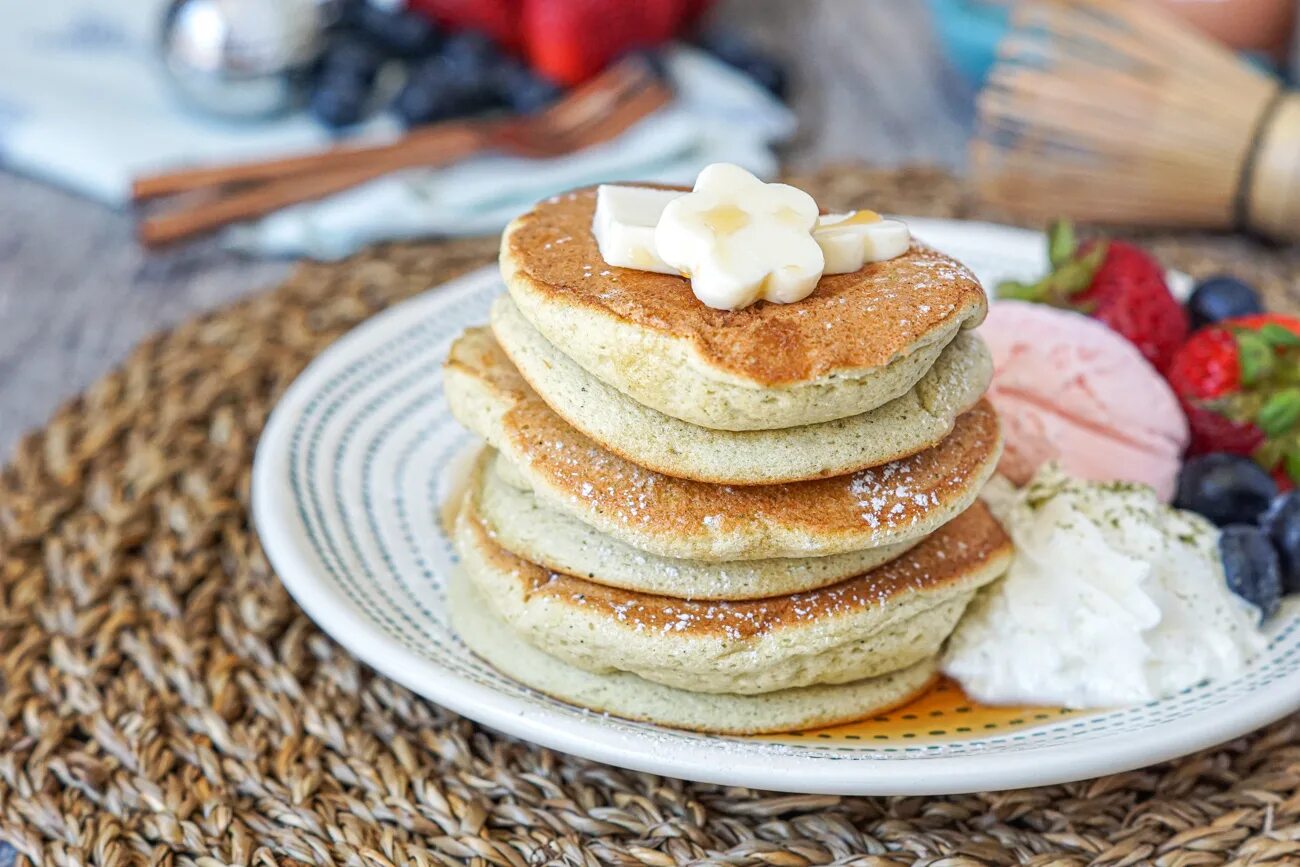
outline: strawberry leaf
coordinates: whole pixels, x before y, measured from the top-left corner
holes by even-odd
[[[1300,336],[1281,325],[1276,323],[1266,323],[1256,331],[1270,346],[1279,348],[1300,347]]]
[[[1254,461],[1265,469],[1271,471],[1281,463],[1287,453],[1288,447],[1282,440],[1266,440],[1252,452],[1251,456]]]
[[[1300,388],[1292,387],[1277,392],[1267,399],[1256,416],[1256,423],[1267,437],[1276,437],[1290,430],[1300,419]]]
[[[1019,281],[1008,280],[999,282],[995,289],[996,298],[1031,301],[1037,301],[1042,297],[1043,291],[1041,286],[1037,284],[1024,283]]]
[[[1073,227],[1068,221],[1061,220],[1052,224],[1047,233],[1050,270],[1040,279],[1032,283],[1010,280],[996,284],[996,296],[1000,298],[1039,302],[1090,314],[1095,306],[1090,301],[1072,302],[1073,297],[1089,290],[1106,258],[1108,246],[1104,240],[1093,243],[1085,254],[1080,255],[1078,240]]]
[[[1059,267],[1050,277],[1051,295],[1058,298],[1066,299],[1085,290],[1090,286],[1096,271],[1096,267],[1090,265],[1087,260],[1092,254],[1088,257],[1068,262]]]
[[[1089,316],[1094,314],[1099,306],[1097,301],[1093,300],[1072,302],[1067,308]]]
[[[1097,241],[1084,256],[1072,260],[1059,267],[1050,278],[1053,282],[1053,295],[1058,298],[1067,299],[1090,288],[1107,255],[1108,245],[1106,241]]]
[[[1238,359],[1240,371],[1240,379],[1243,386],[1252,386],[1258,383],[1272,372],[1275,358],[1272,346],[1256,331],[1238,330],[1235,334],[1238,351]]]
[[[1295,484],[1300,484],[1300,449],[1292,448],[1285,453],[1284,460],[1284,465],[1287,475]]]
[[[1068,263],[1075,257],[1078,247],[1077,239],[1072,223],[1067,220],[1058,220],[1052,224],[1047,233],[1049,261],[1053,269],[1060,269]]]

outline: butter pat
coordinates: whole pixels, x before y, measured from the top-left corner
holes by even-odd
[[[825,262],[824,273],[831,274],[849,273],[858,270],[868,263],[888,260],[902,255],[910,248],[911,238],[907,225],[901,221],[881,218],[875,211],[863,210],[848,213],[820,216],[812,235],[822,249]]]
[[[592,229],[604,262],[614,266],[677,275],[678,271],[665,263],[658,255],[655,244],[655,228],[668,203],[686,194],[679,191],[616,185],[600,185],[597,190],[597,200]]]
[[[765,183],[739,166],[724,163],[709,165],[700,174],[691,192],[613,185],[599,185],[592,229],[602,258],[609,265],[689,278],[693,292],[706,306],[735,311],[761,300],[777,303],[798,302],[813,292],[821,275],[855,272],[866,264],[904,255],[912,240],[906,224],[866,210],[822,216],[810,195],[786,184]]]
[[[666,204],[655,231],[656,250],[663,261],[691,279],[692,291],[704,304],[719,309],[737,310],[760,300],[791,304],[811,294],[823,272],[824,255],[811,234],[819,216],[817,207],[810,195],[789,185],[765,183],[738,166],[722,163],[708,166],[699,174],[693,191]]]

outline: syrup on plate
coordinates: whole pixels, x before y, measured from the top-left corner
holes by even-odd
[[[766,740],[801,742],[809,740],[839,742],[861,746],[867,740],[882,747],[905,747],[919,744],[968,739],[1028,729],[1082,713],[1059,707],[1007,706],[983,705],[969,698],[955,681],[941,676],[932,686],[915,699],[897,708],[857,722],[820,729],[762,736]]]

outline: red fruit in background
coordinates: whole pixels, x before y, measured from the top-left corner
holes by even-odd
[[[523,0],[408,0],[409,7],[431,18],[451,31],[471,29],[483,31],[504,47],[516,52],[522,47],[521,22]]]
[[[1166,373],[1168,381],[1182,403],[1191,428],[1190,454],[1225,452],[1250,456],[1273,472],[1279,483],[1288,488],[1300,478],[1300,318],[1279,314],[1262,314],[1229,319],[1198,330],[1175,354]]]
[[[685,28],[691,28],[698,24],[712,4],[712,0],[680,0],[681,10],[681,18],[680,27]]]
[[[635,49],[652,47],[674,37],[688,12],[686,0],[523,0],[523,38],[528,59],[536,70],[551,79],[565,85],[576,84],[598,73],[613,60]]]
[[[1187,316],[1181,304],[1170,293],[1166,283],[1164,271],[1150,255],[1135,246],[1117,241],[1107,242],[1105,257],[1090,286],[1073,297],[1074,304],[1091,311],[1091,315],[1126,337],[1137,346],[1158,371],[1166,370],[1175,352],[1185,339],[1189,329]],[[1093,246],[1084,244],[1079,253],[1086,256]]]
[[[1188,333],[1188,319],[1183,307],[1169,292],[1163,270],[1151,256],[1136,246],[1120,241],[1099,241],[1079,245],[1069,222],[1059,221],[1048,232],[1049,256],[1053,269],[1038,282],[1030,284],[1007,282],[999,285],[997,293],[1000,297],[1042,302],[1083,312],[1103,322],[1134,344],[1158,371],[1164,372]]]

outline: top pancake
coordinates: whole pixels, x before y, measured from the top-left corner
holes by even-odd
[[[854,273],[824,276],[811,296],[792,305],[760,302],[738,311],[713,310],[697,300],[685,278],[606,265],[590,228],[595,206],[595,191],[584,190],[545,201],[513,222],[502,237],[501,262],[504,279],[519,309],[546,338],[591,373],[648,406],[702,426],[739,430],[797,426],[865,412],[907,391],[959,329],[978,326],[987,310],[983,289],[970,271],[950,257],[917,245],[901,257],[868,265]]]

